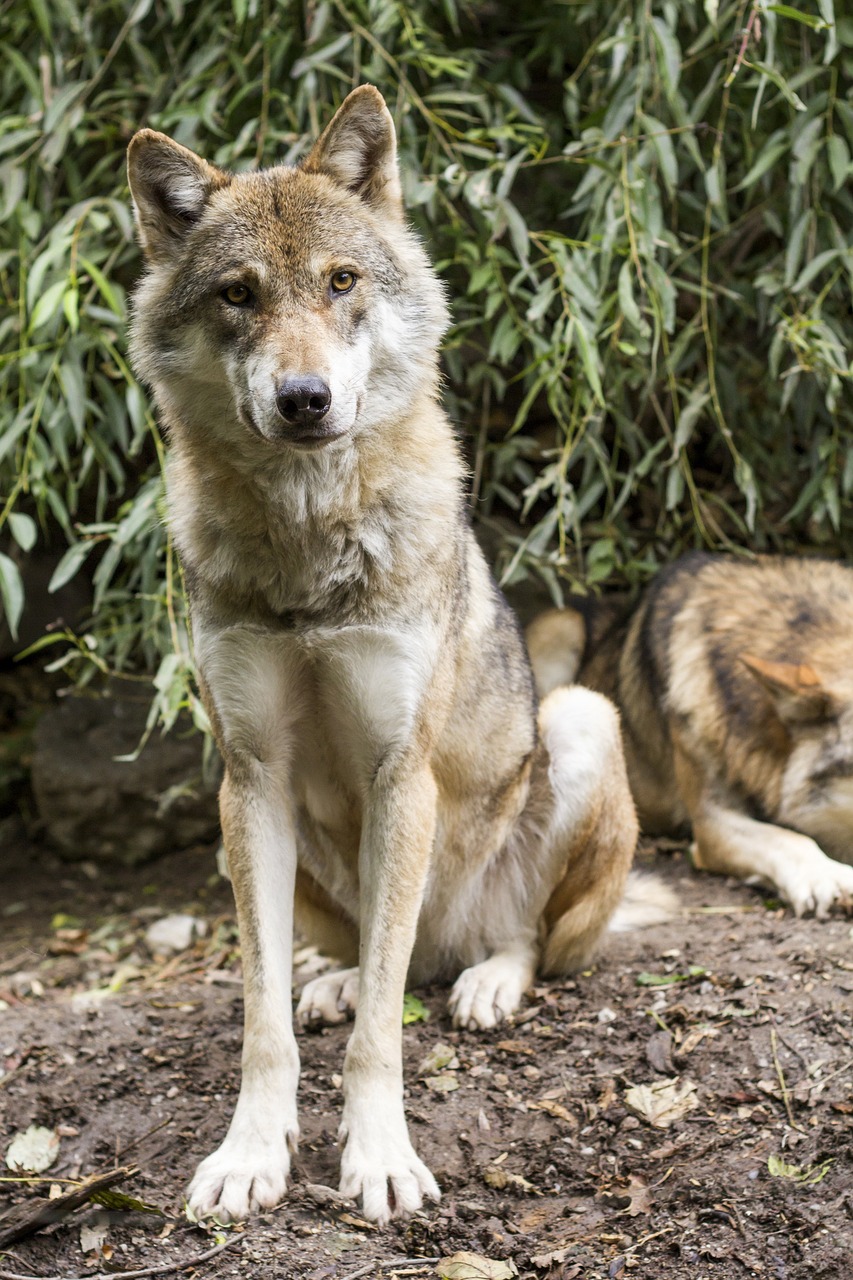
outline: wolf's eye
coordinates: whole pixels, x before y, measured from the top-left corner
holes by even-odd
[[[351,291],[355,284],[357,278],[352,272],[345,270],[339,270],[332,274],[330,281],[330,286],[333,294],[343,294]]]
[[[249,304],[252,300],[252,294],[248,287],[242,284],[236,283],[230,285],[223,290],[221,295],[226,302],[235,307],[243,307]]]

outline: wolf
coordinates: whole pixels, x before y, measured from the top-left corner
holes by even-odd
[[[465,469],[453,430],[439,403],[438,347],[449,320],[444,291],[404,216],[393,120],[378,90],[366,85],[349,94],[302,164],[237,175],[223,172],[164,135],[143,128],[129,144],[129,182],[147,269],[135,294],[131,349],[135,369],[153,391],[171,445],[167,477],[169,520],[186,576],[201,693],[224,764],[220,816],[242,942],[245,1001],[241,1088],[223,1144],[200,1164],[187,1193],[193,1212],[233,1220],[282,1200],[297,1136],[298,1055],[290,1006],[293,925],[346,967],[308,982],[296,1016],[305,1025],[356,1016],[344,1060],[341,1187],[377,1223],[413,1211],[440,1191],[410,1142],[403,1107],[401,1016],[406,984],[453,980],[448,1004],[456,1027],[489,1028],[515,1011],[536,969],[561,974],[587,960],[622,894],[638,833],[614,707],[594,691],[558,689],[538,706],[521,632],[490,575],[466,516]]]
[[[766,882],[800,914],[812,911],[821,918],[835,905],[853,905],[853,817],[853,570],[833,561],[760,555],[750,560],[696,551],[660,572],[634,607],[617,600],[574,600],[568,609],[545,612],[528,627],[527,640],[540,694],[577,681],[614,699],[620,709],[629,776],[643,831],[676,835],[687,823],[693,827],[695,865],[706,870]]]

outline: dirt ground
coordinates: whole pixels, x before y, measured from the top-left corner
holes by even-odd
[[[440,988],[419,991],[430,1017],[404,1029],[407,1108],[414,1142],[443,1187],[442,1203],[381,1231],[328,1191],[336,1185],[340,1074],[347,1027],[301,1035],[301,1145],[292,1192],[284,1205],[237,1230],[204,1232],[183,1215],[182,1191],[195,1165],[223,1136],[238,1090],[242,1010],[240,972],[229,886],[216,875],[213,849],[192,849],[136,871],[66,865],[27,840],[15,817],[0,824],[4,857],[0,925],[0,1195],[20,1217],[46,1188],[126,1164],[138,1169],[120,1188],[159,1212],[85,1207],[0,1253],[0,1276],[155,1275],[158,1268],[199,1277],[304,1277],[314,1280],[436,1275],[436,1261],[463,1250],[516,1267],[520,1277],[694,1279],[750,1276],[797,1280],[848,1277],[853,1266],[853,1020],[853,950],[850,919],[798,920],[758,891],[692,872],[683,849],[645,856],[677,889],[685,905],[684,919],[639,934],[612,936],[595,966],[575,979],[536,986],[515,1022],[486,1035],[453,1031]],[[33,1123],[57,1132],[60,1153],[40,1184],[4,1167],[10,1141]],[[205,936],[177,956],[153,956],[143,937],[151,921],[176,910],[189,911],[208,927]],[[296,955],[300,982],[317,970],[318,957],[302,948]],[[190,1263],[223,1244],[227,1247],[189,1269]]]

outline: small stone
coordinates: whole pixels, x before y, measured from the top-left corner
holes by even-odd
[[[157,920],[146,930],[145,941],[152,953],[159,955],[170,955],[188,949],[198,937],[204,937],[207,931],[206,922],[188,914],[176,913]]]

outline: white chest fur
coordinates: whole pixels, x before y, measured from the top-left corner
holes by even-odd
[[[296,632],[277,632],[241,625],[217,632],[196,630],[196,648],[199,664],[212,700],[226,757],[232,752],[274,769],[286,769],[293,780],[334,760],[346,772],[345,785],[363,793],[380,764],[406,749],[416,729],[420,708],[431,679],[438,646],[437,635],[426,624],[386,627],[361,625]]]

